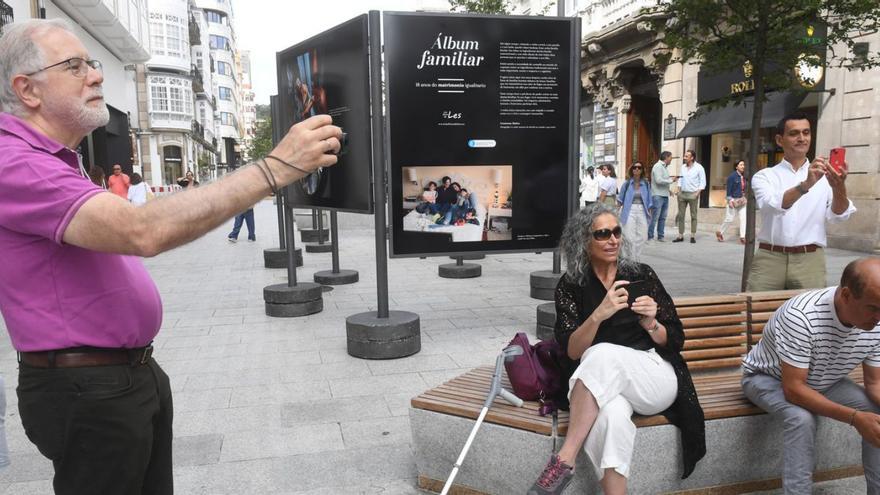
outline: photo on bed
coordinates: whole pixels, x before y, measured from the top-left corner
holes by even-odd
[[[401,208],[404,231],[451,235],[453,242],[471,242],[511,240],[510,220],[512,216],[512,165],[463,165],[459,166],[421,166],[403,167],[402,179],[403,201]]]

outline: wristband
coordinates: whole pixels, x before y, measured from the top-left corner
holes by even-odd
[[[852,426],[854,425],[854,420],[857,413],[861,411],[854,409],[849,422],[849,425]]]
[[[645,329],[650,335],[654,334],[659,328],[659,324],[658,319],[657,321],[655,317],[654,325],[651,328]]]
[[[801,195],[805,195],[810,191],[804,187],[802,182],[796,185],[795,188]]]

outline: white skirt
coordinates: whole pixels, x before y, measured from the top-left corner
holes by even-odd
[[[673,367],[653,350],[643,351],[608,343],[599,343],[588,348],[583,355],[579,366],[570,378],[569,387],[585,386],[595,398],[599,407],[599,414],[584,444],[584,448],[594,467],[598,479],[602,479],[605,469],[612,468],[623,476],[628,478],[634,444],[636,428],[631,418],[633,412],[643,415],[652,415],[660,413],[672,405],[677,395],[677,378]]]

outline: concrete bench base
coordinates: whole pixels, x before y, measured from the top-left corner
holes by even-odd
[[[748,490],[731,489],[703,491],[693,493],[734,493],[771,487],[782,472],[782,425],[765,414],[706,421],[707,453],[687,480],[681,480],[680,433],[673,425],[643,427],[638,430],[628,492],[638,494],[679,492],[728,485],[750,486]],[[554,437],[484,422],[481,427],[455,481],[460,493],[510,494],[525,493],[540,473],[554,448]],[[473,420],[411,407],[410,416],[414,448],[421,488],[440,491],[474,424]],[[817,434],[817,477],[823,479],[852,476],[859,471],[861,463],[861,438],[853,428],[833,420],[820,417]],[[566,493],[601,493],[593,468],[582,451],[578,459],[576,476]],[[560,448],[565,438],[556,438],[556,449]]]

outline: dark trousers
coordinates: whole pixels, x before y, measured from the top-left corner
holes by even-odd
[[[255,230],[254,213],[253,209],[248,209],[248,210],[235,217],[233,231],[227,236],[230,238],[237,239],[243,223],[244,222],[246,223],[248,231],[248,239],[255,240]]]
[[[44,456],[52,460],[55,470],[53,483],[55,495],[171,495],[173,491],[172,464],[172,402],[169,378],[152,358],[147,365],[42,369],[20,364],[18,394],[21,419],[26,434]]]

